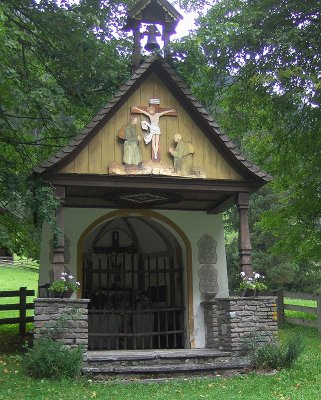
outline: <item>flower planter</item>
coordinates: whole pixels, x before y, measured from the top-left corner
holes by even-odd
[[[53,291],[51,295],[51,298],[71,298],[71,297],[74,292],[75,291],[68,290],[70,291],[61,292]]]
[[[78,290],[81,283],[77,282],[73,282],[74,277],[66,272],[62,272],[61,274],[61,278],[54,281],[54,282],[50,284],[49,289],[51,293],[50,297],[53,298],[70,298],[74,292]]]
[[[244,289],[241,295],[243,297],[258,297],[259,293],[260,292],[256,289],[251,289],[247,288],[245,289]]]

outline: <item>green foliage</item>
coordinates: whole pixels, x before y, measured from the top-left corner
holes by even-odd
[[[320,11],[315,2],[265,0],[243,1],[239,0],[195,1],[181,0],[180,4],[190,10],[200,11],[204,4],[207,8],[199,19],[197,28],[193,34],[172,45],[175,66],[197,97],[248,157],[273,175],[274,179],[269,188],[252,197],[252,208],[255,215],[252,221],[254,270],[264,274],[269,287],[281,286],[313,291],[321,284],[316,281],[321,279],[317,264],[321,258],[321,216],[319,155],[321,151],[320,70],[321,51],[319,36]],[[47,220],[57,235],[53,211],[57,203],[49,187],[43,188],[39,182],[29,178],[32,169],[67,143],[91,118],[129,76],[131,44],[120,28],[124,21],[126,4],[133,1],[57,1],[14,0],[0,3],[0,99],[1,158],[0,163],[0,205],[6,212],[0,215],[0,243],[19,254],[27,254],[37,258],[39,249],[39,232],[43,221]],[[237,272],[237,244],[235,239],[230,242],[228,250],[230,277],[234,288],[240,284]]]
[[[46,378],[57,379],[69,377],[74,377],[79,375],[81,370],[83,351],[82,347],[79,346],[72,349],[66,347],[61,343],[50,338],[41,338],[34,341],[33,348],[29,348],[23,358],[22,364],[27,374],[32,377],[40,379],[41,378]]]
[[[270,368],[274,369],[290,367],[298,358],[302,353],[304,348],[303,344],[302,337],[298,336],[290,336],[287,340],[280,344],[272,343],[267,343],[263,345],[253,348],[249,355],[254,368],[261,369]]]
[[[35,378],[46,378],[57,379],[74,377],[79,375],[81,370],[83,358],[84,350],[83,346],[76,346],[72,348],[64,345],[59,339],[64,333],[70,329],[71,321],[78,318],[79,312],[74,306],[71,309],[61,314],[57,320],[47,321],[42,328],[41,337],[34,340],[32,348],[28,348],[23,358],[23,364],[26,374]]]
[[[249,158],[273,175],[274,180],[270,186],[274,199],[264,213],[257,227],[262,234],[256,237],[263,240],[258,245],[264,247],[264,240],[271,237],[268,254],[286,267],[287,273],[284,277],[285,282],[291,282],[295,264],[307,264],[308,269],[312,262],[319,262],[321,255],[320,153],[321,149],[321,88],[319,80],[321,69],[321,52],[319,36],[320,9],[315,1],[305,2],[297,0],[256,0],[252,1],[230,0],[226,1],[218,0],[210,4],[205,1],[201,2],[209,9],[198,21],[198,29],[181,43],[175,44],[176,66],[190,85],[194,93],[214,116],[228,135],[232,137]],[[201,8],[198,1],[181,1],[188,8]],[[255,270],[265,273],[255,265]]]
[[[0,90],[1,105],[0,110],[1,151],[0,168],[0,209],[6,211],[0,215],[0,245],[6,246],[15,253],[38,257],[40,228],[44,220],[48,221],[57,234],[53,216],[56,202],[50,187],[44,187],[41,183],[30,177],[33,168],[68,143],[110,98],[119,86],[129,75],[129,42],[124,34],[119,28],[123,23],[125,14],[124,2],[95,2],[84,0],[78,2],[68,1],[14,0],[0,3],[0,67],[1,71]],[[118,38],[113,34],[116,29],[119,33]]]
[[[244,272],[242,272],[241,271],[242,281],[239,288],[242,290],[247,289],[262,291],[267,289],[267,287],[263,281],[264,281],[265,277],[257,272],[253,272],[252,275],[247,275],[246,276]]]
[[[270,188],[264,187],[256,193],[251,195],[250,200],[249,216],[251,233],[252,251],[253,269],[261,274],[265,276],[265,282],[269,289],[273,289],[284,288],[291,291],[300,291],[314,293],[317,291],[321,281],[321,270],[318,263],[311,260],[296,260],[293,253],[285,249],[275,250],[279,240],[269,229],[265,229],[262,225],[262,220],[269,211],[273,209],[278,200],[278,195]],[[237,232],[238,228],[238,217],[235,209],[231,209],[225,215],[225,228],[228,239],[226,242],[227,260],[229,284],[230,290],[236,290],[239,286],[241,281],[239,273],[238,238]]]

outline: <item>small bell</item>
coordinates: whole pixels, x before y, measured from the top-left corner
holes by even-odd
[[[148,27],[147,36],[147,42],[145,46],[144,47],[146,51],[152,52],[156,51],[160,49],[160,46],[157,41],[156,37],[161,35],[160,34],[159,32],[156,27],[157,26],[151,25]]]

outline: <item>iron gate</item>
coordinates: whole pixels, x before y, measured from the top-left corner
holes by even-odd
[[[163,253],[145,255],[138,253],[137,249],[128,247],[117,251],[107,252],[107,248],[94,248],[94,256],[84,262],[84,297],[90,298],[89,311],[89,350],[151,349],[176,348],[184,348],[184,309],[183,286],[183,269],[181,261],[173,261],[178,258],[171,254]]]

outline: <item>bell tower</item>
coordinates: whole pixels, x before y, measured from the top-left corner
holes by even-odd
[[[132,61],[133,61],[132,72],[139,68],[141,60],[141,39],[145,36],[147,36],[147,42],[144,49],[149,52],[155,52],[160,50],[160,46],[157,40],[157,35],[162,37],[164,57],[169,57],[169,52],[167,46],[170,41],[170,36],[175,33],[175,30],[178,23],[183,17],[167,0],[140,0],[128,11],[128,15],[125,27],[122,29],[125,31],[132,31],[134,36],[134,45]],[[157,26],[160,26],[161,33]]]

